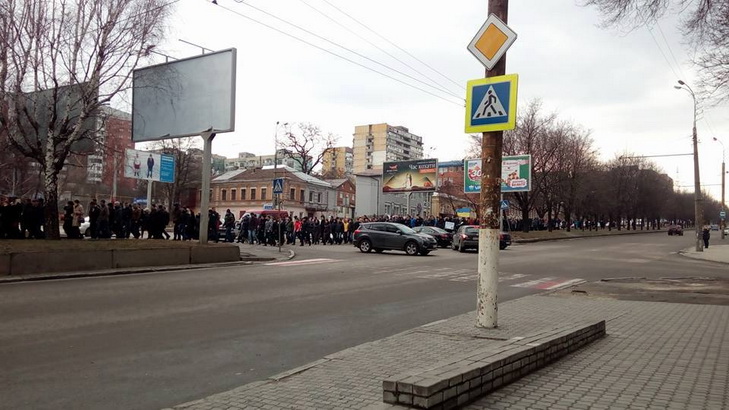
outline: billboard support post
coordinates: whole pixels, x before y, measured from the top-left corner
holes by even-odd
[[[216,134],[211,131],[206,131],[200,134],[204,141],[204,149],[203,153],[201,193],[200,226],[199,224],[199,240],[200,244],[206,244],[208,240],[209,211],[210,195],[211,173],[212,147],[212,141]]]
[[[146,208],[151,210],[152,190],[153,183],[154,181],[150,178],[149,180],[148,178],[147,195],[147,199]]]

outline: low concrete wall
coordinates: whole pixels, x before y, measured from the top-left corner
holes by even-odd
[[[4,254],[0,254],[0,276],[12,275],[16,276],[49,273],[72,272],[114,269],[122,268],[168,266],[208,263],[233,262],[240,261],[240,250],[237,246],[227,245],[214,245],[210,246],[192,246],[184,248],[119,249],[107,250],[82,250],[71,252],[67,251],[59,252],[28,252]]]
[[[100,269],[109,269],[112,265],[112,256],[111,251],[97,251],[67,252],[34,252],[14,253],[10,254],[10,275],[24,275],[49,272],[55,273],[60,272],[82,271]]]
[[[546,330],[523,338],[514,338],[499,344],[457,356],[435,365],[430,368],[399,375],[383,381],[383,401],[392,404],[423,409],[450,409],[462,406],[472,401],[520,378],[600,338],[605,336],[605,321]]]
[[[0,255],[0,276],[5,276],[10,275],[10,265],[11,255],[7,254],[4,254]]]

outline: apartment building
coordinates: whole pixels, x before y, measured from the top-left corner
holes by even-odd
[[[322,156],[322,167],[321,174],[327,176],[339,178],[353,174],[353,160],[354,156],[352,147],[334,147],[325,150]]]
[[[409,132],[408,128],[401,126],[392,126],[385,123],[355,126],[353,143],[353,173],[360,173],[370,170],[382,170],[383,162],[415,160],[423,158],[423,144],[422,137]]]

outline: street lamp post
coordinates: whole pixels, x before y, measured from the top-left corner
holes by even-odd
[[[723,142],[715,137],[713,137],[713,140],[719,142],[722,146],[722,168],[721,173],[722,177],[721,186],[721,211],[726,213],[725,202],[725,177],[726,173],[725,164],[725,148]],[[720,223],[721,239],[723,240],[725,237],[725,233],[724,231],[726,227],[725,217],[721,217]]]
[[[679,86],[673,86],[677,89],[683,89],[689,92],[692,97],[694,104],[694,110],[692,135],[694,162],[695,215],[694,219],[696,235],[696,252],[703,252],[702,229],[703,220],[702,213],[702,199],[699,168],[698,148],[696,122],[697,114],[697,104],[695,94],[688,84],[681,80],[678,81]]]
[[[274,183],[277,178],[277,163],[278,145],[277,138],[279,125],[279,121],[277,121],[275,130],[274,139],[274,149],[275,147],[274,156]],[[278,227],[278,236],[277,234],[278,249],[279,253],[281,250],[281,244],[282,240],[281,235],[281,226],[283,222],[280,218],[280,214],[275,217],[279,218]],[[281,209],[281,194],[274,193],[273,195],[276,205],[276,209],[280,211]],[[284,122],[283,126],[285,127],[289,124]]]

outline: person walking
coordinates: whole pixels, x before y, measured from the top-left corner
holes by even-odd
[[[704,248],[709,248],[710,232],[710,227],[708,226],[704,226],[702,234],[702,238],[704,243]]]

